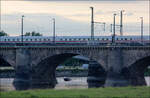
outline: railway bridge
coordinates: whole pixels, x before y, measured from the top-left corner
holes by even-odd
[[[15,68],[16,72],[16,76],[13,83],[17,90],[18,89],[26,89],[43,87],[54,88],[56,84],[56,80],[55,73],[56,67],[67,59],[77,55],[82,55],[80,56],[88,57],[90,60],[93,67],[94,61],[98,62],[101,67],[101,71],[105,71],[106,75],[100,74],[103,78],[103,84],[101,85],[108,86],[122,86],[135,85],[133,86],[145,85],[144,72],[146,68],[150,65],[150,46],[43,46],[0,46],[0,60],[3,61],[7,62]]]

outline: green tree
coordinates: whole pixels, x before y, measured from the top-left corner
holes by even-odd
[[[3,30],[1,31],[0,32],[0,36],[8,36],[7,32],[6,34]]]
[[[41,36],[43,35],[37,32],[33,31],[31,32],[26,32],[24,36]]]

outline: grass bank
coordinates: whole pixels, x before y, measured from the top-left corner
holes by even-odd
[[[77,89],[61,90],[50,89],[42,90],[35,90],[19,91],[2,92],[0,92],[0,98],[113,98],[111,97],[116,98],[150,98],[150,87],[147,87],[144,86],[140,87],[118,87],[114,88],[110,87],[106,88],[101,88],[85,89]]]

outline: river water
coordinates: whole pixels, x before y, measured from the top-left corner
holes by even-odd
[[[62,77],[58,77],[57,79],[58,83],[55,88],[56,89],[63,89],[78,88],[84,88],[82,89],[87,88],[88,88],[88,85],[86,81],[87,81],[87,77],[70,77],[71,81],[64,81],[64,78]],[[1,78],[0,81],[0,89],[3,90],[7,91],[14,90],[15,90],[12,84],[13,80],[13,78]],[[145,79],[148,87],[149,85],[150,87],[150,75],[149,77],[145,77]]]

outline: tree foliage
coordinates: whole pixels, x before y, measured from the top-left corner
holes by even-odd
[[[41,36],[43,35],[37,32],[33,31],[31,32],[26,32],[24,36]]]
[[[8,34],[3,31],[0,31],[0,36],[8,36]]]
[[[87,64],[89,62],[87,61],[86,61],[74,58],[71,58],[67,60],[62,63],[61,65],[66,66],[75,66],[73,67],[78,66],[82,66],[83,64]]]

